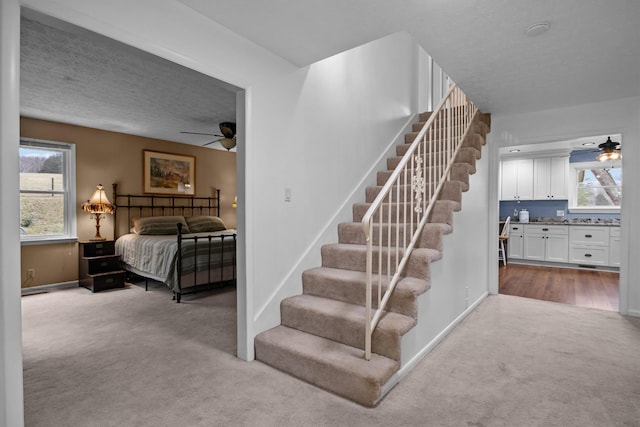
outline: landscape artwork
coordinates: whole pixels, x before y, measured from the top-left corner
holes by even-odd
[[[195,195],[195,157],[189,156],[144,150],[144,165],[143,169],[144,177],[144,193],[183,195]]]

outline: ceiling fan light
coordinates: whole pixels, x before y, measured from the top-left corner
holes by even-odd
[[[235,147],[236,146],[236,142],[235,138],[223,138],[219,140],[220,143],[225,149],[229,150]]]
[[[607,150],[609,151],[604,151],[598,155],[596,159],[601,162],[608,161],[619,160],[621,159],[621,155],[619,151],[615,150]]]

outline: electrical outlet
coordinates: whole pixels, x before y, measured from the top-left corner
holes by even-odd
[[[557,210],[556,212],[556,216],[559,217],[564,217],[565,213],[565,211],[563,210]]]
[[[291,188],[287,187],[284,190],[284,201],[287,202],[291,202],[292,193]]]
[[[31,279],[35,279],[35,269],[33,268],[29,268],[27,271],[27,277]]]

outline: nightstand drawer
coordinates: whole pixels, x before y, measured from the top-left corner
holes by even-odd
[[[91,275],[80,281],[80,285],[94,292],[97,292],[109,289],[118,288],[123,288],[125,285],[125,278],[126,272],[123,270],[114,272]]]
[[[93,257],[105,255],[111,255],[115,253],[115,241],[101,241],[99,242],[82,242],[80,246],[81,250],[80,257]]]
[[[109,255],[105,256],[86,258],[87,266],[87,271],[86,273],[91,275],[119,270],[121,269],[120,257],[117,255]]]

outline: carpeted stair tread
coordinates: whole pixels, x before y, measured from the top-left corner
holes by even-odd
[[[354,222],[359,222],[361,221],[371,205],[370,203],[355,203],[352,207],[353,214],[352,218]],[[438,207],[442,208],[444,206],[451,209],[451,211],[459,211],[461,208],[461,203],[457,201],[447,200],[437,200],[434,206],[434,210]],[[383,220],[387,220],[389,209],[388,210],[389,204],[383,203],[382,216]],[[439,220],[432,216],[428,222],[437,222],[451,224],[451,220]],[[396,208],[396,204],[391,204],[391,212],[394,213]],[[378,220],[379,216],[374,214],[374,220]],[[413,216],[416,220],[417,214]]]
[[[364,350],[365,338],[365,310],[364,306],[308,294],[303,294],[284,299],[281,304],[281,321],[282,325],[293,328]],[[372,336],[372,352],[400,361],[401,337],[414,326],[416,322],[415,318],[397,313],[385,311]]]
[[[352,400],[364,406],[373,406],[381,396],[382,387],[400,367],[399,362],[373,353],[370,361],[366,361],[362,350],[293,329],[281,325],[260,334],[255,338],[255,351],[256,359],[310,383]]]
[[[326,267],[349,270],[362,271],[366,270],[366,245],[350,244],[332,243],[321,246],[322,266]],[[434,249],[424,248],[416,248],[409,257],[404,275],[416,277],[427,277],[430,262],[436,261],[442,258],[442,253]],[[394,272],[395,249],[391,249],[392,269]],[[373,251],[374,258],[378,256],[378,249],[374,246]],[[386,274],[387,265],[384,262],[382,274]],[[383,257],[386,257],[387,249],[383,248]],[[402,257],[404,251],[399,251],[399,256]]]
[[[359,305],[365,306],[366,272],[337,269],[326,267],[318,267],[304,271],[302,276],[303,286],[303,293],[328,298]],[[398,282],[386,306],[386,310],[417,318],[417,297],[425,292],[430,288],[429,279],[423,279],[412,277],[402,277]],[[377,295],[378,275],[372,275],[372,290],[373,306],[377,308]],[[387,275],[382,276],[382,291],[386,291],[388,283]]]
[[[475,168],[476,167],[464,162],[457,163],[453,163],[451,169],[451,180],[454,180],[462,182],[468,185],[469,181],[469,176],[475,173]],[[383,171],[378,171],[376,182],[377,186],[384,186],[394,172],[393,170],[385,170]],[[405,184],[405,179],[402,173],[399,177],[399,181],[401,185]],[[431,168],[427,168],[427,176],[431,172]],[[410,180],[409,176],[406,180]]]
[[[375,246],[380,242],[380,227],[382,227],[382,240],[383,246],[389,243],[395,246],[397,239],[402,244],[404,241],[409,242],[412,237],[412,229],[401,225],[391,224],[391,226],[374,224],[372,232],[372,241]],[[452,229],[451,225],[444,223],[427,223],[421,234],[420,238],[417,243],[417,247],[437,249],[441,251],[442,247],[441,243],[443,235],[452,233]],[[338,224],[338,243],[357,244],[366,245],[366,238],[362,223],[358,222],[350,222]],[[390,240],[388,231],[391,227]]]
[[[462,201],[462,194],[469,186],[459,181],[449,180],[444,182],[439,198],[442,200],[451,200]],[[383,200],[385,203],[389,203],[391,197],[393,202],[406,202],[415,199],[415,194],[411,185],[394,185],[391,190]],[[365,188],[365,203],[373,203],[376,199],[384,187],[380,186],[374,186]],[[431,192],[435,192],[436,188],[436,184],[429,186],[425,186],[425,193]]]

